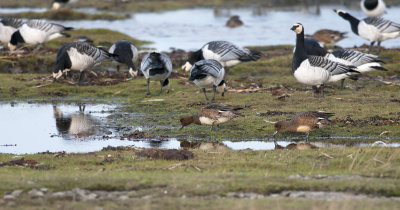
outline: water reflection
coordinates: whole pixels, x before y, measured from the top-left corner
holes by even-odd
[[[71,137],[68,135],[75,135],[75,137],[88,137],[94,135],[99,134],[99,127],[100,123],[99,120],[92,116],[91,114],[85,113],[85,104],[78,104],[79,109],[79,113],[63,113],[61,109],[57,108],[57,106],[53,104],[53,114],[55,119],[56,125],[59,135],[63,136],[66,140]]]

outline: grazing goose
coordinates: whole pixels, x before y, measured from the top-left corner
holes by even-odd
[[[112,54],[101,48],[96,47],[85,42],[74,42],[63,45],[59,50],[56,59],[56,65],[53,72],[53,82],[54,82],[63,75],[64,72],[68,72],[70,70],[79,70],[81,73],[79,79],[79,83],[81,83],[84,77],[83,76],[86,70],[91,69],[94,65],[99,64],[104,61],[113,60],[117,60],[117,55]]]
[[[180,121],[182,126],[181,129],[184,127],[193,123],[199,125],[211,125],[211,129],[212,131],[214,125],[219,125],[219,124],[227,122],[235,117],[240,116],[244,116],[237,112],[237,110],[243,109],[243,107],[237,106],[233,106],[218,104],[212,104],[202,108],[198,114],[190,116],[187,116],[181,117]]]
[[[305,46],[307,55],[311,55],[322,56],[327,58],[333,61],[352,66],[357,66],[356,70],[361,73],[364,73],[377,70],[386,71],[388,69],[383,68],[380,63],[384,63],[383,59],[389,59],[384,57],[379,57],[375,55],[370,54],[366,54],[358,51],[347,49],[339,49],[329,53],[322,46],[318,45],[318,41],[312,38],[307,38],[306,36],[305,41]],[[344,86],[344,78],[341,82],[341,90]],[[359,78],[357,77],[350,77],[351,79],[356,80]]]
[[[109,51],[110,53],[118,55],[118,59],[116,61],[127,65],[129,69],[129,72],[133,78],[137,77],[138,73],[138,71],[136,68],[134,64],[136,61],[138,57],[138,51],[136,47],[132,42],[125,40],[121,40],[116,42],[110,47]],[[119,66],[118,64],[117,69],[119,72]]]
[[[313,130],[321,128],[330,123],[329,118],[330,117],[334,116],[334,113],[324,113],[316,111],[306,111],[297,114],[289,121],[280,121],[275,123],[275,131],[273,135],[275,136],[277,133],[281,131],[296,132],[306,133],[306,141],[308,141],[309,132]]]
[[[337,14],[350,23],[352,31],[357,35],[371,42],[369,50],[371,51],[373,45],[376,41],[378,45],[378,54],[380,50],[380,45],[382,41],[389,39],[395,38],[400,36],[400,24],[378,17],[369,17],[362,20],[361,21],[348,13],[342,10],[334,10]]]
[[[151,52],[144,56],[142,61],[141,63],[141,67],[140,69],[144,76],[145,76],[147,83],[147,90],[146,95],[151,95],[149,88],[150,80],[156,81],[160,81],[160,90],[159,94],[161,94],[163,89],[167,91],[168,94],[169,90],[169,79],[168,79],[172,71],[172,63],[171,59],[167,55],[163,53]]]
[[[206,93],[206,88],[213,88],[213,98],[210,100],[214,102],[215,94],[217,91],[224,94],[225,83],[223,79],[225,74],[225,70],[219,62],[214,60],[203,60],[196,62],[193,66],[190,71],[189,81],[193,81],[197,86],[201,88],[205,96],[207,101],[209,100]]]
[[[54,0],[52,4],[52,10],[56,10],[60,9],[61,5],[64,5],[70,2],[73,3],[77,2],[77,0]]]
[[[386,6],[383,0],[362,0],[360,3],[362,11],[368,16],[371,17],[377,17],[383,15],[386,9]]]
[[[321,87],[321,96],[324,96],[323,87],[324,83],[338,81],[351,75],[351,72],[358,72],[354,70],[355,66],[349,66],[335,62],[323,57],[317,56],[311,56],[307,55],[305,46],[304,37],[304,29],[302,24],[298,23],[293,25],[291,29],[297,34],[296,47],[293,58],[292,65],[292,70],[295,77],[301,83],[313,86],[313,97],[318,87]]]
[[[53,39],[61,37],[69,37],[71,36],[63,31],[65,31],[74,29],[71,27],[65,27],[61,25],[57,24],[49,23],[44,20],[32,19],[23,24],[19,29],[12,34],[11,39],[8,45],[11,50],[15,50],[17,44],[19,43],[38,44],[42,44]]]
[[[261,56],[261,52],[254,50],[249,50],[245,48],[240,48],[229,42],[225,41],[213,41],[206,44],[200,49],[192,53],[189,58],[186,62],[181,68],[185,71],[189,71],[196,62],[201,60],[212,59],[217,61],[221,63],[223,67],[227,68],[238,64],[242,62],[254,61],[258,60]]]
[[[315,32],[312,36],[318,40],[323,43],[324,46],[333,46],[338,42],[347,37],[344,35],[348,32],[343,32],[332,30],[327,29],[323,29]]]
[[[1,17],[0,20],[0,42],[3,43],[9,43],[11,39],[12,34],[16,31],[17,31],[19,27],[21,27],[24,23],[25,22],[21,19],[9,17]]]

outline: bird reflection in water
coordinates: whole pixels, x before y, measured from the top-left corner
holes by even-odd
[[[63,138],[68,139],[72,137],[81,138],[88,137],[94,135],[98,133],[97,126],[99,121],[89,114],[85,113],[85,104],[78,104],[79,112],[69,113],[64,112],[55,105],[53,105],[53,114],[55,118],[56,122],[56,127],[58,131],[59,135],[63,136]]]

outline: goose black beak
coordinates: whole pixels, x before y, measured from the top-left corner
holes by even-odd
[[[293,31],[297,28],[297,26],[293,26],[289,29]]]
[[[337,10],[335,9],[332,10],[336,13],[337,13]]]

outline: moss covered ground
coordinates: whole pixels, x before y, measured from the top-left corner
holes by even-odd
[[[155,160],[137,157],[135,151],[106,151],[83,154],[70,154],[60,157],[50,154],[22,155],[26,159],[33,159],[50,167],[45,170],[16,166],[0,167],[0,194],[17,189],[29,190],[35,188],[45,187],[55,191],[70,190],[77,187],[92,190],[118,191],[136,190],[130,197],[135,201],[89,201],[81,202],[66,200],[31,200],[25,193],[14,208],[93,208],[97,206],[125,208],[137,207],[144,209],[165,207],[170,209],[191,208],[251,209],[273,207],[280,209],[292,208],[299,209],[319,208],[346,209],[392,209],[398,206],[399,200],[385,198],[399,195],[400,155],[399,148],[357,147],[353,148],[335,149],[256,151],[247,150],[239,151],[193,150],[195,159],[184,161]],[[192,125],[179,130],[179,118],[183,115],[195,114],[205,103],[204,97],[197,87],[189,83],[179,68],[181,63],[174,63],[174,71],[180,73],[171,80],[171,92],[145,97],[146,84],[144,79],[123,80],[111,85],[94,85],[74,86],[64,82],[50,83],[50,73],[58,46],[69,40],[61,39],[47,44],[48,54],[21,58],[0,57],[3,72],[26,62],[24,69],[28,69],[41,59],[37,67],[46,66],[41,70],[24,71],[28,73],[0,73],[0,98],[1,102],[36,101],[84,101],[118,103],[124,104],[123,109],[126,113],[139,112],[144,114],[137,118],[132,118],[128,115],[119,118],[121,126],[143,126],[148,135],[176,137],[180,139],[215,140],[227,139],[240,140],[272,140],[273,126],[262,120],[276,121],[290,118],[292,114],[268,115],[267,111],[298,112],[308,110],[320,110],[335,113],[333,125],[311,133],[310,140],[343,143],[373,142],[379,140],[389,143],[399,141],[400,87],[398,75],[400,75],[400,51],[396,49],[386,49],[379,55],[393,58],[383,66],[390,70],[386,72],[372,72],[358,81],[359,91],[354,91],[355,82],[346,81],[346,88],[342,91],[338,90],[339,83],[327,86],[325,99],[311,97],[311,88],[299,84],[293,77],[290,70],[292,46],[251,47],[262,51],[264,55],[259,61],[241,64],[231,68],[228,77],[229,87],[225,97],[217,96],[216,103],[247,106],[242,112],[244,116],[222,125],[216,131],[210,131],[209,127]],[[341,201],[266,197],[254,200],[238,199],[226,196],[231,192],[250,192],[267,196],[273,193],[279,193],[286,190],[342,192],[372,196],[382,196],[386,199],[370,199]],[[144,42],[107,30],[75,30],[72,35],[87,34],[98,44],[110,46],[110,40],[131,39],[140,48]],[[93,69],[99,73],[105,69],[114,70],[116,64],[110,62]],[[320,174],[331,176],[349,176],[353,178],[324,179],[312,178]],[[0,163],[17,158],[10,154],[0,154]],[[158,93],[159,83],[151,83],[151,92]],[[298,137],[283,132],[277,138]],[[9,202],[0,199],[0,208],[6,208]],[[108,154],[115,158],[111,161],[104,161]],[[258,91],[239,92],[252,87]],[[152,195],[154,199],[139,199],[147,195]],[[62,93],[60,98],[50,93]],[[296,175],[312,177],[306,180]],[[126,71],[126,67],[122,66],[121,71]]]

